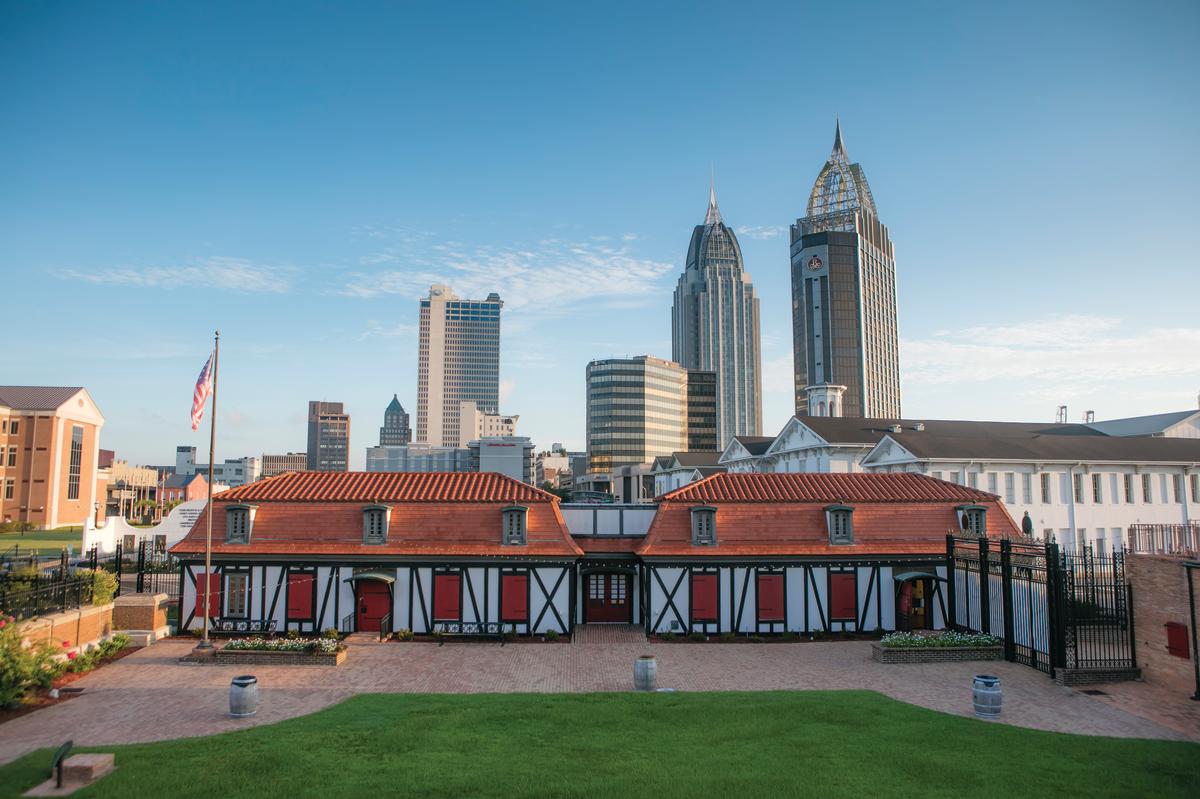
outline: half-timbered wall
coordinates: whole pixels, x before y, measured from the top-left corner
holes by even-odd
[[[369,568],[370,571],[396,575],[392,588],[392,629],[407,628],[420,635],[434,631],[435,573],[460,574],[459,580],[461,621],[501,623],[500,587],[502,574],[527,574],[527,622],[514,624],[518,634],[535,634],[552,630],[562,634],[570,633],[575,599],[573,565],[515,565],[405,565]],[[348,620],[352,630],[355,599],[353,583],[347,581],[362,566],[294,563],[262,564],[214,563],[214,573],[222,573],[221,616],[227,615],[228,593],[225,589],[225,575],[236,570],[249,574],[248,620],[275,621],[278,633],[292,628],[308,635],[332,627],[342,630]],[[182,566],[182,626],[186,629],[200,629],[203,620],[196,615],[197,577],[203,573],[203,563],[187,563]],[[312,619],[288,619],[289,574],[313,575]]]
[[[755,564],[711,566],[703,563],[646,565],[646,628],[650,633],[734,633],[747,634],[838,632],[865,632],[896,629],[896,586],[894,574],[915,568],[945,576],[945,562],[902,565],[817,563],[809,564]],[[757,592],[759,575],[783,575],[785,619],[781,621],[760,619]],[[716,575],[717,610],[714,621],[693,620],[692,576],[699,574]],[[945,598],[939,581],[932,599],[933,627],[937,629],[945,628]],[[853,576],[853,591],[846,596],[848,584],[834,585]]]

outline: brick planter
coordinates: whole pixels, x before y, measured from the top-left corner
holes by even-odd
[[[288,652],[261,650],[227,650],[223,648],[216,651],[213,657],[204,660],[214,665],[258,665],[269,666],[276,665],[299,666],[338,666],[346,660],[346,649],[333,654],[300,652]]]
[[[1136,680],[1141,679],[1141,670],[1137,668],[1129,669],[1078,669],[1056,668],[1054,678],[1057,684],[1065,686],[1073,686]]]
[[[872,659],[877,662],[891,664],[908,664],[992,660],[1002,660],[1004,655],[1003,646],[967,647],[887,648],[877,643],[872,643]]]

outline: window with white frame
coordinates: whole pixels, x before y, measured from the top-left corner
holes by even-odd
[[[1040,475],[1040,491],[1042,504],[1051,504],[1052,500],[1051,493],[1051,477],[1049,472],[1042,472]]]
[[[1073,490],[1074,500],[1076,504],[1083,504],[1084,500],[1083,483],[1083,475],[1078,473],[1073,473],[1072,476]]]
[[[978,536],[982,536],[986,535],[987,528],[986,517],[986,508],[979,506],[962,506],[957,509],[959,516],[961,529],[965,532]]]
[[[503,509],[502,514],[503,536],[503,544],[511,546],[525,546],[527,539],[526,520],[528,508],[521,506],[511,506]]]
[[[716,526],[715,522],[716,508],[704,506],[691,508],[692,540],[693,545],[711,546],[716,544]]]
[[[1102,475],[1098,473],[1091,475],[1092,489],[1092,501],[1096,504],[1103,504],[1103,484]]]
[[[1032,474],[1028,473],[1022,473],[1022,499],[1024,504],[1029,505],[1033,503],[1032,478]]]
[[[226,509],[226,543],[244,544],[249,543],[253,516],[253,507],[246,505],[232,505]]]
[[[1175,503],[1183,503],[1184,499],[1183,483],[1182,474],[1171,474],[1172,482],[1173,498]]]
[[[1200,474],[1191,474],[1190,478],[1191,498],[1192,502],[1200,503]]]
[[[1123,476],[1124,486],[1124,496],[1126,504],[1132,504],[1135,502],[1134,495],[1134,482],[1132,474],[1126,474]]]
[[[826,508],[829,539],[831,544],[853,544],[853,525],[852,518],[853,508],[845,505],[834,505]]]
[[[987,475],[987,484],[989,493],[998,494],[998,475],[994,472],[989,472]]]
[[[1005,485],[1005,502],[1010,505],[1015,504],[1015,474],[1011,472],[1006,472],[1004,481]]]
[[[246,618],[248,614],[249,580],[249,573],[241,571],[226,572],[226,616],[236,618]]]
[[[386,543],[389,523],[390,509],[386,506],[374,505],[363,508],[363,544],[380,545]]]
[[[1152,475],[1147,473],[1141,475],[1143,501],[1145,504],[1149,504],[1153,503],[1152,486]]]
[[[978,472],[968,472],[967,476],[968,482],[968,486],[972,488],[978,488]]]

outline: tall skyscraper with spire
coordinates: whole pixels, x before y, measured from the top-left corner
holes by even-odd
[[[759,435],[762,426],[759,303],[749,274],[745,272],[741,250],[734,232],[723,221],[717,203],[714,185],[710,183],[709,201],[704,223],[694,228],[686,257],[685,268],[675,289],[672,313],[672,358],[686,369],[711,371],[716,373],[717,447],[722,448],[736,435]]]
[[[861,166],[849,161],[838,120],[831,154],[813,185],[805,216],[791,226],[791,267],[793,311],[795,400],[797,415],[821,415],[875,418],[901,418],[895,259],[887,229],[878,219],[875,203]]]
[[[411,436],[410,417],[398,400],[398,395],[394,394],[393,399],[385,409],[384,418],[384,425],[380,429],[379,446],[402,446],[411,443]]]

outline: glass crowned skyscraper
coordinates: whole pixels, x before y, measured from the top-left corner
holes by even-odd
[[[717,448],[721,449],[736,435],[758,435],[762,425],[761,394],[761,362],[759,332],[759,303],[749,274],[745,272],[741,251],[735,233],[723,222],[717,203],[714,188],[710,186],[709,203],[704,223],[695,227],[689,244],[684,271],[675,290],[672,312],[672,358],[687,369],[716,372]]]
[[[791,226],[791,251],[796,415],[833,415],[874,418],[901,418],[895,259],[887,228],[879,221],[873,197],[861,166],[848,160],[838,122],[831,156],[819,173],[808,200],[806,215]],[[833,399],[841,404],[835,411],[827,404]],[[809,394],[815,395],[810,408]]]

